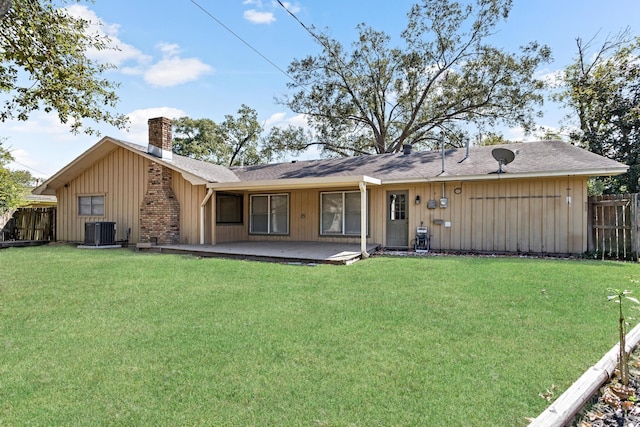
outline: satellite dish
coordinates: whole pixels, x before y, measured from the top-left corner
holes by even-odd
[[[509,149],[503,148],[496,148],[492,150],[492,155],[499,164],[499,168],[498,173],[502,173],[502,166],[511,163],[515,158],[515,153]]]

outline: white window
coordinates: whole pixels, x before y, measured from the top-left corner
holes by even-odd
[[[259,234],[288,234],[289,230],[289,198],[288,194],[275,194],[271,195],[251,195],[250,218],[250,233]]]
[[[361,193],[358,191],[340,192],[321,193],[321,235],[360,235],[361,231]]]
[[[83,216],[104,216],[104,196],[78,196],[78,215]]]

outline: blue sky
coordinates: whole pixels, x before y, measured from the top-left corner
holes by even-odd
[[[243,103],[257,110],[260,121],[268,125],[303,124],[303,120],[282,106],[275,103],[274,98],[286,93],[287,77],[252,49],[258,51],[284,71],[293,59],[316,54],[321,50],[311,37],[275,0],[180,0],[169,2],[142,2],[127,0],[96,0],[72,6],[72,12],[103,24],[94,27],[108,34],[121,50],[109,53],[106,59],[119,67],[105,77],[120,83],[118,112],[129,115],[131,123],[128,133],[103,124],[96,126],[103,134],[145,145],[147,136],[146,120],[157,116],[204,118],[222,121],[226,114],[234,114]],[[636,0],[515,0],[508,21],[500,23],[492,40],[493,45],[512,51],[533,40],[552,47],[554,61],[538,71],[541,76],[560,70],[570,63],[576,52],[575,38],[589,39],[598,34],[598,42],[628,26],[637,36],[640,17],[640,3]],[[15,169],[29,169],[35,176],[47,178],[97,142],[101,137],[70,134],[66,126],[58,123],[56,115],[36,112],[28,122],[2,122],[0,137],[8,138],[3,145],[10,148],[17,161],[10,166]],[[406,23],[406,15],[414,1],[400,0],[381,2],[354,0],[303,0],[299,2],[292,0],[286,4],[305,25],[328,29],[332,36],[348,46],[356,35],[355,25],[363,22],[388,34],[399,43],[399,36]],[[544,108],[545,116],[537,123],[552,128],[558,127],[563,113],[556,104],[546,101]],[[503,131],[507,138],[523,138],[518,128]],[[242,38],[251,48],[234,36],[217,21]]]

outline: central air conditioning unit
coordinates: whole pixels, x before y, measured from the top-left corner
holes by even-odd
[[[116,226],[116,222],[87,222],[85,225],[85,229],[84,246],[100,246],[115,245]]]

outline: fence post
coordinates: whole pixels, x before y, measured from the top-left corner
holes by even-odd
[[[594,235],[594,206],[595,196],[588,196],[587,209],[587,252],[595,252]]]
[[[638,230],[640,217],[639,213],[638,204],[638,193],[633,193],[631,196],[631,201],[630,206],[631,210],[630,214],[631,230],[631,238],[632,240],[631,245],[633,253],[631,255],[634,260],[637,261],[639,260],[640,250],[640,242]]]

